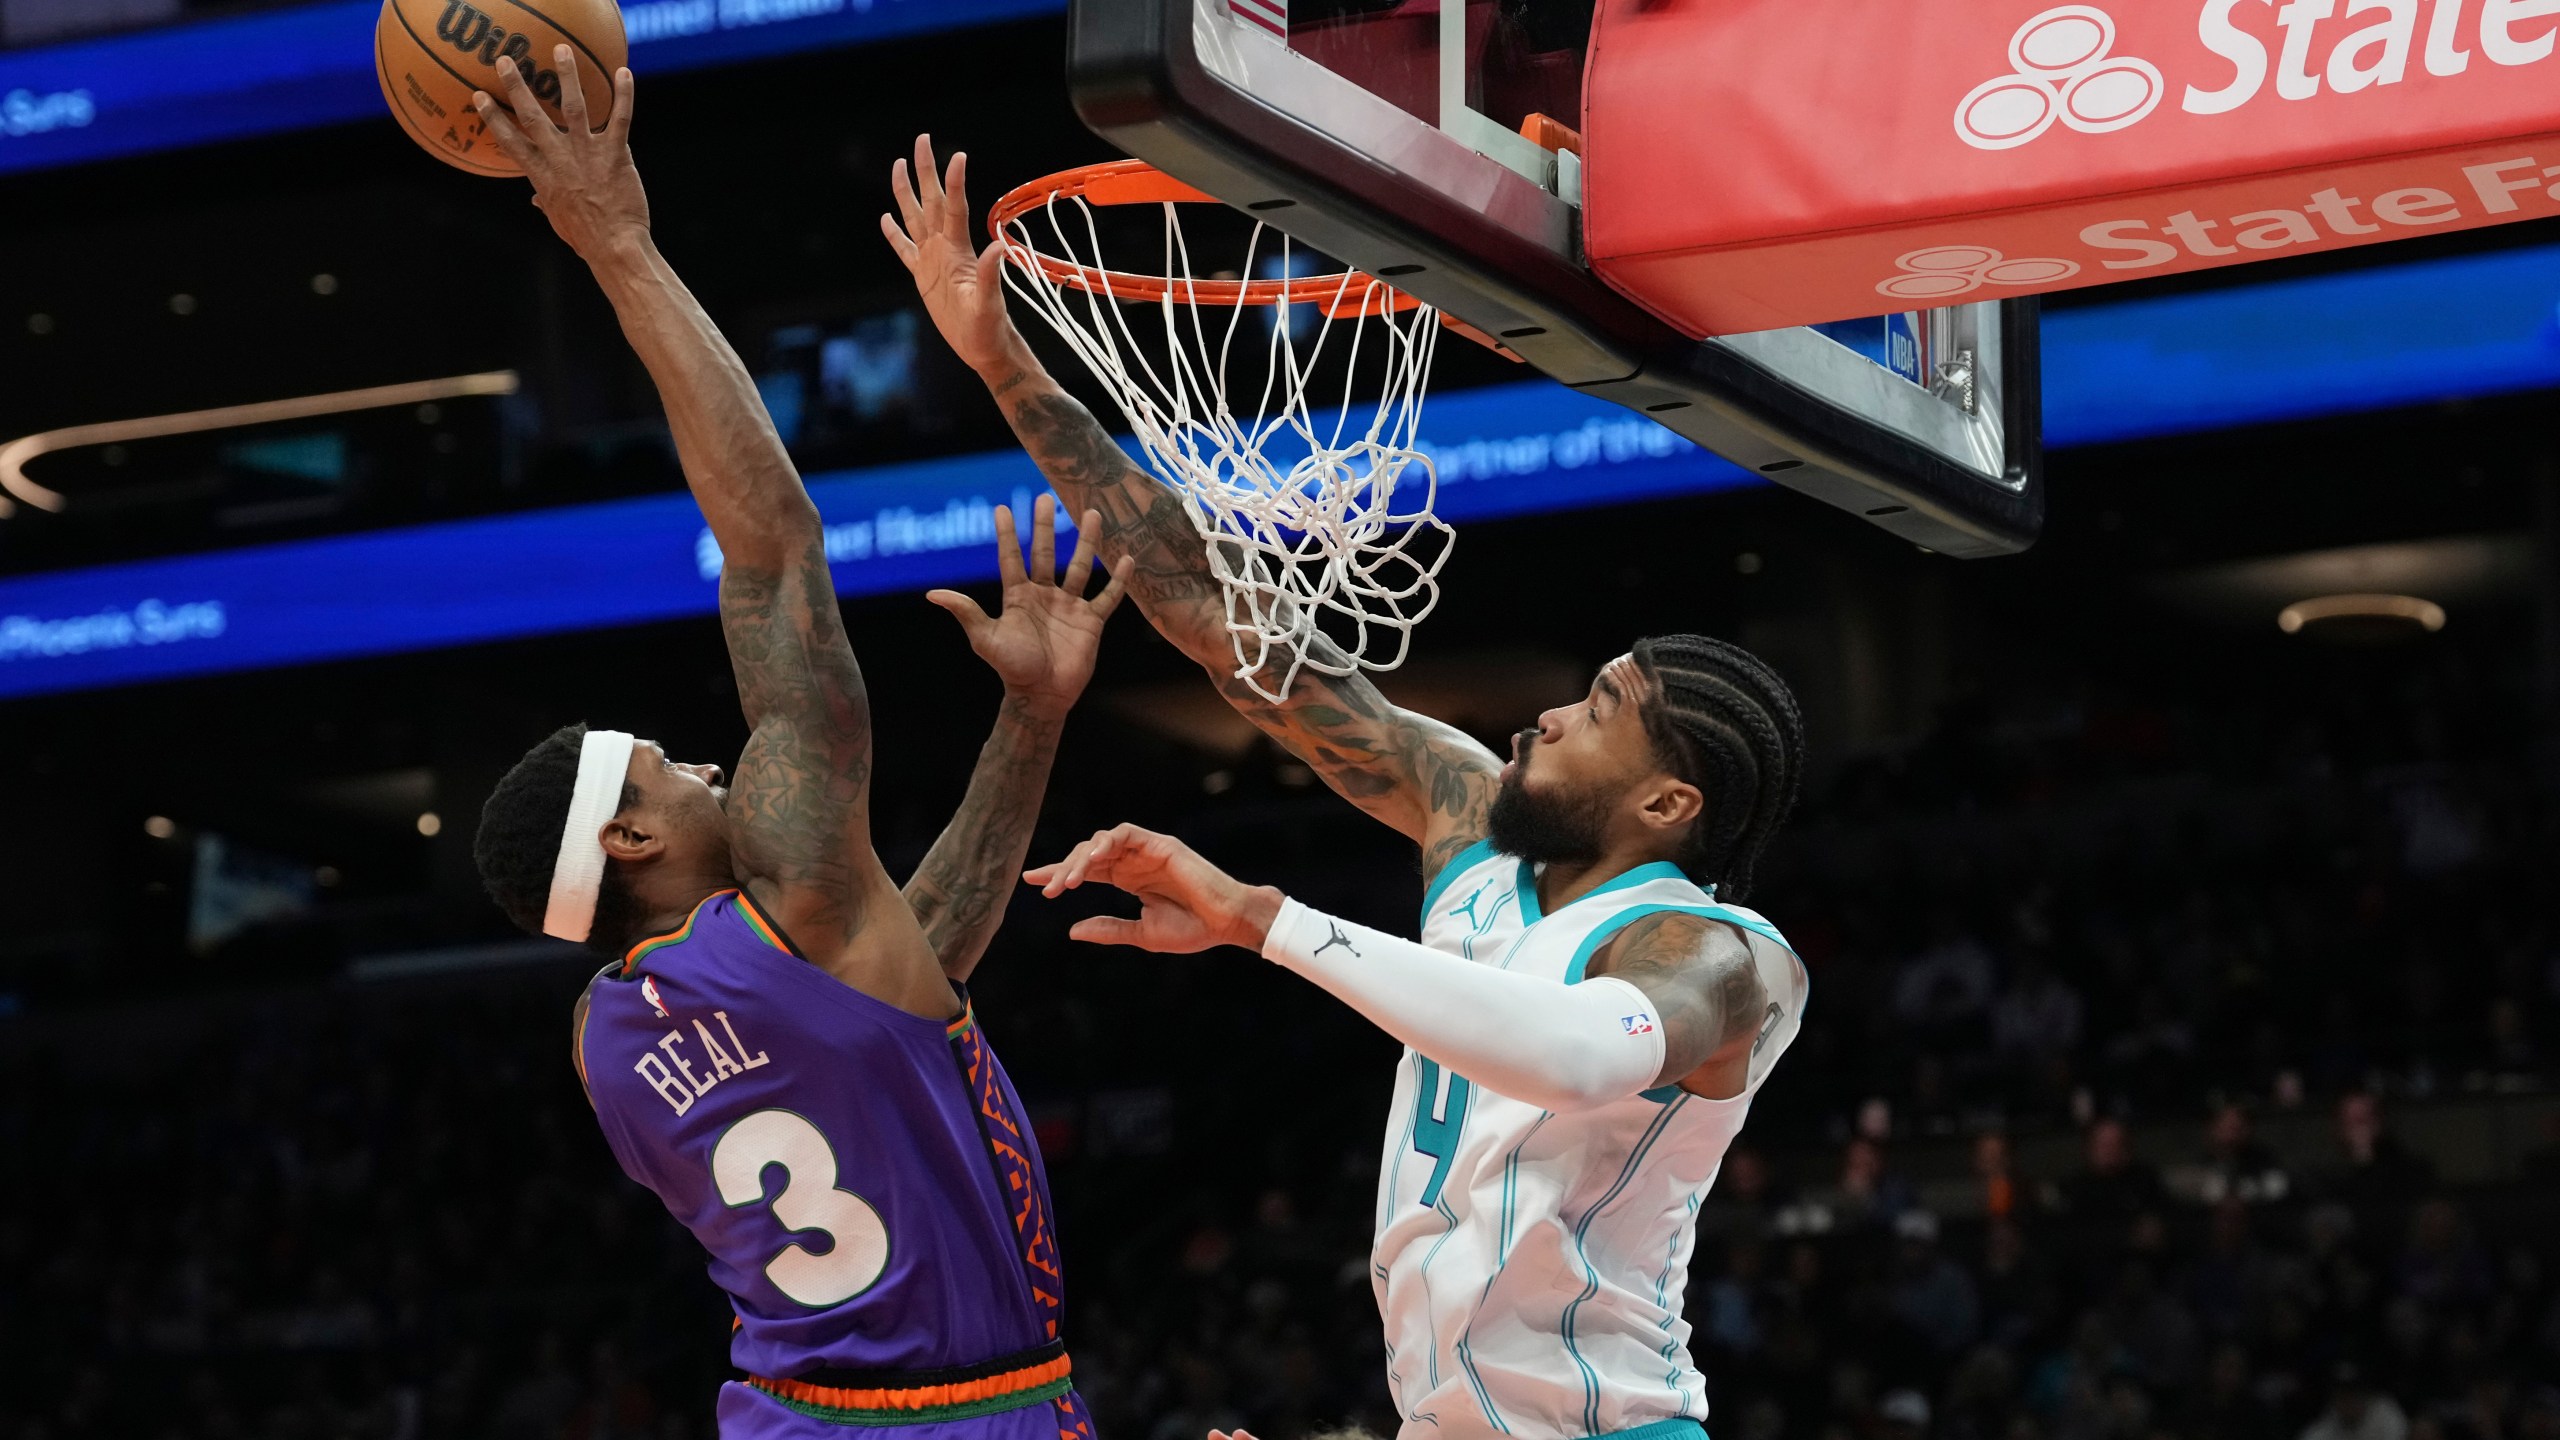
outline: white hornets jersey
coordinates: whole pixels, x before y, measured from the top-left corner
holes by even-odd
[[[1644,1440],[1695,1440],[1707,1409],[1700,1373],[1690,1364],[1682,1302],[1699,1209],[1761,1083],[1797,1034],[1808,987],[1805,970],[1778,932],[1754,911],[1722,905],[1667,862],[1640,866],[1550,914],[1542,914],[1531,866],[1481,843],[1455,858],[1430,885],[1423,908],[1422,943],[1478,963],[1573,984],[1609,939],[1640,917],[1669,910],[1712,917],[1743,932],[1769,997],[1743,1094],[1719,1102],[1667,1087],[1589,1111],[1562,1115],[1488,1091],[1408,1048],[1386,1130],[1372,1271],[1388,1343],[1389,1379],[1404,1422],[1400,1440],[1570,1440],[1644,1430]],[[1658,1023],[1639,1013],[1627,1025]]]

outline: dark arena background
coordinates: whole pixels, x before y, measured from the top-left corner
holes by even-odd
[[[2044,312],[2049,519],[2026,555],[1950,561],[1735,470],[1621,412],[1556,408],[1538,376],[1453,341],[1427,413],[1449,417],[1441,470],[1482,488],[1394,695],[1499,744],[1644,632],[1689,629],[1739,640],[1783,670],[1805,704],[1812,769],[1752,899],[1802,946],[1813,994],[1795,1059],[1770,1082],[1701,1215],[1686,1304],[1717,1440],[2516,1440],[2560,1436],[2560,513],[2560,231],[2547,221],[2049,298]],[[19,434],[429,379],[514,372],[513,392],[63,451],[28,467],[68,503],[0,518],[0,1436],[8,1440],[679,1440],[710,1435],[730,1318],[695,1245],[607,1155],[569,1064],[569,1008],[593,969],[571,946],[521,938],[481,893],[470,852],[481,801],[532,739],[590,717],[724,761],[742,741],[736,698],[658,401],[593,285],[514,182],[439,167],[342,77],[258,95],[296,115],[270,135],[213,106],[109,153],[19,165],[11,150],[112,118],[38,61],[297,9],[202,0],[0,0],[0,445]],[[1110,153],[1068,106],[1057,7],[864,0],[761,17],[841,28],[656,73],[642,43],[636,148],[664,249],[744,355],[845,544],[960,567],[848,590],[843,607],[877,710],[879,844],[903,876],[956,803],[998,692],[924,585],[988,579],[984,502],[1039,486],[984,391],[942,348],[877,228],[891,164],[922,130],[970,153],[977,197]],[[1077,1381],[1106,1440],[1396,1432],[1366,1256],[1394,1044],[1313,987],[1233,950],[1171,958],[1069,943],[1066,926],[1103,903],[1023,892],[974,984],[978,1014],[1026,1095],[1057,1189]],[[1133,819],[1333,912],[1411,934],[1416,856],[1234,720],[1189,664],[1124,612],[1068,734],[1033,853]],[[666,603],[597,579],[628,533],[670,534]],[[2425,616],[2278,622],[2299,601],[2378,592],[2427,601]]]

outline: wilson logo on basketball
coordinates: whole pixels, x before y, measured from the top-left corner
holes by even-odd
[[[2334,0],[2205,0],[2196,20],[2196,37],[2214,67],[2183,88],[2179,109],[2201,117],[2230,113],[2272,91],[2280,101],[2297,102],[2393,86],[2420,77],[2450,78],[2493,67],[2517,68],[2545,62],[2555,54],[2552,0],[2480,0],[2468,15],[2466,0],[2361,0],[2342,9]],[[2153,113],[2169,91],[2161,70],[2147,60],[2114,54],[2117,23],[2107,12],[2089,5],[2065,5],[2035,14],[2013,34],[2007,51],[2013,73],[1980,83],[1957,104],[1953,127],[1965,144],[1981,150],[2006,150],[2030,143],[2058,123],[2090,135],[2126,129]],[[2280,38],[2265,37],[2238,24],[2240,15],[2268,3]],[[2368,23],[2349,24],[2350,17],[2377,10],[2385,12]]]
[[[561,93],[561,79],[556,71],[537,67],[528,61],[534,41],[521,33],[510,33],[487,14],[463,0],[447,0],[436,26],[437,37],[462,54],[476,58],[485,66],[493,67],[501,57],[512,59],[526,73],[528,86],[545,103],[557,103]]]

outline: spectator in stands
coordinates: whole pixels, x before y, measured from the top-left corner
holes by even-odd
[[[1966,924],[1959,909],[1942,905],[1934,918],[1930,943],[1904,963],[1894,985],[1894,1007],[1897,1018],[1915,1030],[1941,1036],[1952,1034],[1984,1014],[1992,997],[1995,964],[1989,952]]]
[[[2179,1428],[2184,1440],[2256,1440],[2273,1432],[2273,1418],[2255,1392],[2248,1349],[2236,1341],[2218,1345],[2207,1365],[2203,1382],[2184,1405]]]
[[[1916,1390],[1906,1388],[1888,1392],[1877,1405],[1874,1433],[1878,1440],[1926,1440],[1930,1433],[1931,1408],[1926,1397]]]
[[[2277,1282],[2274,1265],[2255,1240],[2252,1209],[2237,1196],[2226,1196],[2213,1209],[2206,1252],[2188,1267],[2180,1287],[2186,1303],[2209,1334],[2225,1341],[2256,1333],[2263,1323],[2265,1307]]]
[[[2374,1391],[2357,1365],[2343,1362],[2333,1371],[2329,1403],[2318,1419],[2302,1432],[2302,1440],[2407,1440],[2410,1426],[2405,1413],[2392,1397]]]
[[[2452,1201],[2438,1198],[2421,1205],[2410,1217],[2408,1243],[2397,1270],[2400,1293],[2442,1318],[2470,1312],[2495,1292],[2495,1278],[2486,1254],[2471,1236],[2464,1216]]]
[[[2063,1209],[2078,1221],[2119,1234],[2136,1216],[2158,1210],[2165,1196],[2157,1170],[2133,1158],[2128,1130],[2119,1120],[2104,1118],[2092,1123],[2086,1135],[2084,1169],[2062,1185],[2060,1197]]]
[[[2386,1128],[2379,1098],[2369,1091],[2361,1090],[2344,1095],[2337,1104],[2336,1130],[2346,1167],[2329,1189],[2351,1211],[2395,1221],[2433,1185],[2432,1167],[2406,1149]]]
[[[1996,1048],[2005,1054],[2037,1063],[2040,1070],[2047,1061],[2076,1052],[2082,1038],[2083,1004],[2079,992],[2053,972],[2038,953],[2030,951],[2021,957],[2010,985],[1993,1008],[1993,1037]]]
[[[1852,1136],[1844,1150],[1837,1185],[1820,1198],[1830,1212],[1834,1224],[1844,1229],[1889,1222],[1916,1203],[1911,1185],[1888,1167],[1882,1143],[1865,1135]]]
[[[1976,1137],[1973,1153],[1973,1169],[1980,1186],[1979,1195],[1984,1215],[1995,1220],[2008,1218],[2017,1212],[2019,1186],[2013,1170],[2007,1136],[1992,1130]]]
[[[2209,1205],[2231,1196],[2252,1204],[2281,1202],[2291,1193],[2291,1179],[2272,1149],[2256,1137],[2248,1109],[2236,1102],[2225,1102],[2216,1109],[2208,1126],[2198,1194]]]
[[[1904,1212],[1893,1222],[1897,1240],[1894,1276],[1890,1291],[1890,1310],[1916,1342],[1942,1362],[1972,1346],[1980,1324],[1979,1292],[1972,1277],[1940,1250],[1938,1218],[1927,1210],[1914,1208]]]
[[[2026,1232],[2013,1220],[1996,1220],[1986,1227],[1979,1285],[1983,1334],[1987,1340],[2012,1349],[2022,1349],[2030,1340],[2054,1327],[2059,1301],[2059,1286],[2051,1263],[2041,1252],[2031,1249]]]

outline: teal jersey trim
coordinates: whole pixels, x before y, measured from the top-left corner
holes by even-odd
[[[1490,858],[1495,852],[1491,840],[1479,840],[1457,854],[1428,881],[1421,907],[1422,922],[1427,926],[1433,908],[1441,897],[1460,875]]]
[[[1687,880],[1686,874],[1670,862],[1656,861],[1637,866],[1610,879],[1570,901],[1562,908],[1568,909],[1597,897],[1620,891],[1658,879]],[[1522,860],[1519,865],[1519,885],[1524,923],[1533,925],[1546,916],[1537,888],[1537,872],[1530,862]]]
[[[1493,1287],[1506,1268],[1512,1251],[1519,1161],[1523,1149],[1554,1113],[1544,1111],[1505,1158],[1496,1265],[1479,1296],[1478,1304],[1454,1349],[1489,1422],[1506,1435],[1513,1433],[1495,1404],[1475,1364],[1471,1346],[1473,1316],[1480,1315]]]
[[[1671,862],[1657,861],[1635,867],[1605,882],[1571,902],[1568,908],[1600,896],[1659,879],[1686,881],[1687,875]]]
[[[1793,948],[1777,930],[1763,921],[1755,921],[1720,905],[1698,906],[1664,903],[1632,906],[1598,925],[1580,946],[1566,973],[1566,984],[1579,983],[1583,978],[1590,958],[1602,944],[1635,921],[1649,915],[1663,913],[1682,913],[1725,923],[1761,936],[1794,954]]]
[[[1589,1440],[1707,1440],[1707,1434],[1702,1424],[1695,1418],[1680,1417],[1665,1419],[1605,1436],[1593,1436]]]
[[[1651,1149],[1665,1131],[1681,1104],[1665,1105],[1642,1136],[1615,1182],[1578,1220],[1573,1235],[1577,1258],[1586,1272],[1586,1286],[1563,1309],[1559,1331],[1569,1355],[1582,1374],[1586,1398],[1584,1423],[1588,1432],[1598,1431],[1599,1386],[1597,1373],[1580,1354],[1575,1339],[1575,1318],[1580,1306],[1599,1292],[1600,1280],[1587,1255],[1587,1231],[1599,1213],[1623,1193]],[[1641,1435],[1653,1427],[1643,1427],[1629,1434]]]
[[[1401,1168],[1406,1156],[1415,1153],[1415,1117],[1409,1114],[1402,1141],[1397,1151],[1380,1204],[1377,1225],[1381,1230],[1388,1223],[1393,1212],[1394,1202],[1393,1197],[1399,1192]],[[1418,1086],[1422,1072],[1419,1067],[1430,1062],[1416,1052],[1409,1052],[1408,1058],[1415,1062]],[[1427,1105],[1433,1097],[1425,1094],[1422,1104]]]
[[[1682,1229],[1674,1231],[1669,1242],[1665,1266],[1657,1280],[1655,1304],[1666,1313],[1658,1328],[1668,1335],[1680,1316],[1667,1303],[1668,1281],[1677,1266],[1678,1250],[1683,1234],[1693,1233],[1702,1199],[1693,1193],[1686,1202],[1686,1219]],[[1659,1353],[1673,1366],[1666,1374],[1664,1383],[1680,1399],[1679,1418],[1689,1418],[1691,1398],[1679,1383],[1685,1366],[1678,1355],[1680,1341],[1675,1337],[1667,1340]]]
[[[1692,907],[1669,903],[1630,906],[1596,925],[1578,947],[1565,973],[1564,984],[1580,984],[1586,977],[1587,966],[1597,950],[1638,920],[1660,913],[1705,913]]]
[[[1425,1313],[1430,1322],[1430,1353],[1428,1357],[1428,1383],[1435,1391],[1440,1384],[1436,1324],[1429,1301],[1429,1270],[1436,1257],[1454,1235],[1459,1220],[1453,1210],[1444,1203],[1436,1203],[1433,1208],[1447,1223],[1447,1228],[1426,1254],[1418,1269],[1418,1277],[1425,1289]]]

